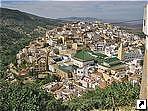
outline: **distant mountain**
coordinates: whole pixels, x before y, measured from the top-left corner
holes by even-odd
[[[89,17],[68,17],[66,18],[57,18],[60,20],[73,21],[98,21],[100,19]]]
[[[13,10],[4,8],[0,8],[0,16],[1,14],[0,21],[0,58],[1,56],[0,63],[0,71],[4,70],[5,66],[6,66],[11,62],[15,61],[15,57],[16,53],[31,41],[35,38],[44,35],[47,29],[50,29],[59,26],[63,25],[64,21],[55,19],[52,19],[40,17],[27,13],[19,11],[20,10]]]
[[[98,21],[110,23],[114,25],[123,26],[131,28],[139,28],[137,29],[142,28],[142,21],[137,21],[133,22],[134,21],[130,22],[126,21],[128,22],[124,21],[126,22],[122,21],[120,22],[118,21],[106,19],[102,19],[104,20],[100,19],[91,17],[68,17],[64,18],[58,18],[59,20],[74,21],[92,21],[90,22],[94,21]]]

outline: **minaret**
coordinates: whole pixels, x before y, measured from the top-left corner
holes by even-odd
[[[144,8],[144,14],[143,27],[143,31],[148,37],[148,4],[146,4]]]
[[[145,46],[145,52],[144,59],[143,72],[141,86],[140,95],[140,99],[147,99],[148,101],[148,4],[146,4],[144,12],[144,16],[143,27],[143,31],[146,35]],[[148,108],[148,103],[147,106]]]
[[[123,47],[121,42],[120,45],[118,49],[118,59],[122,60],[123,58]]]

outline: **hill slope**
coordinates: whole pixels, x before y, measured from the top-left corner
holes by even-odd
[[[18,51],[26,45],[32,40],[37,37],[42,36],[45,34],[46,30],[49,29],[56,27],[54,26],[59,26],[63,24],[64,22],[60,20],[52,19],[45,18],[36,16],[31,14],[25,13],[17,10],[13,10],[4,8],[0,8],[0,16],[1,14],[0,21],[0,44],[0,58],[1,56],[0,63],[0,70],[2,74],[4,70],[7,65],[15,60],[15,56]]]

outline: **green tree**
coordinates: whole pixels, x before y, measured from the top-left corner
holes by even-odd
[[[2,80],[0,82],[0,109],[3,111],[61,111],[62,109],[61,101],[56,100],[53,96],[52,94],[49,94],[41,89],[40,88],[37,84],[28,84],[24,85],[17,83],[19,84],[11,84]]]
[[[115,83],[103,90],[98,88],[94,91],[90,91],[84,94],[80,97],[75,98],[65,103],[62,103],[68,106],[70,111],[76,110],[85,111],[89,111],[91,109],[113,109],[117,108],[121,106],[134,106],[135,104],[135,100],[138,99],[139,94],[139,90],[140,88],[138,84],[134,85],[133,85],[130,83]]]

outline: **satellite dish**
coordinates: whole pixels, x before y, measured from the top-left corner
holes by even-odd
[[[146,4],[144,8],[144,15],[143,26],[143,30],[144,34],[148,35],[148,4]]]

